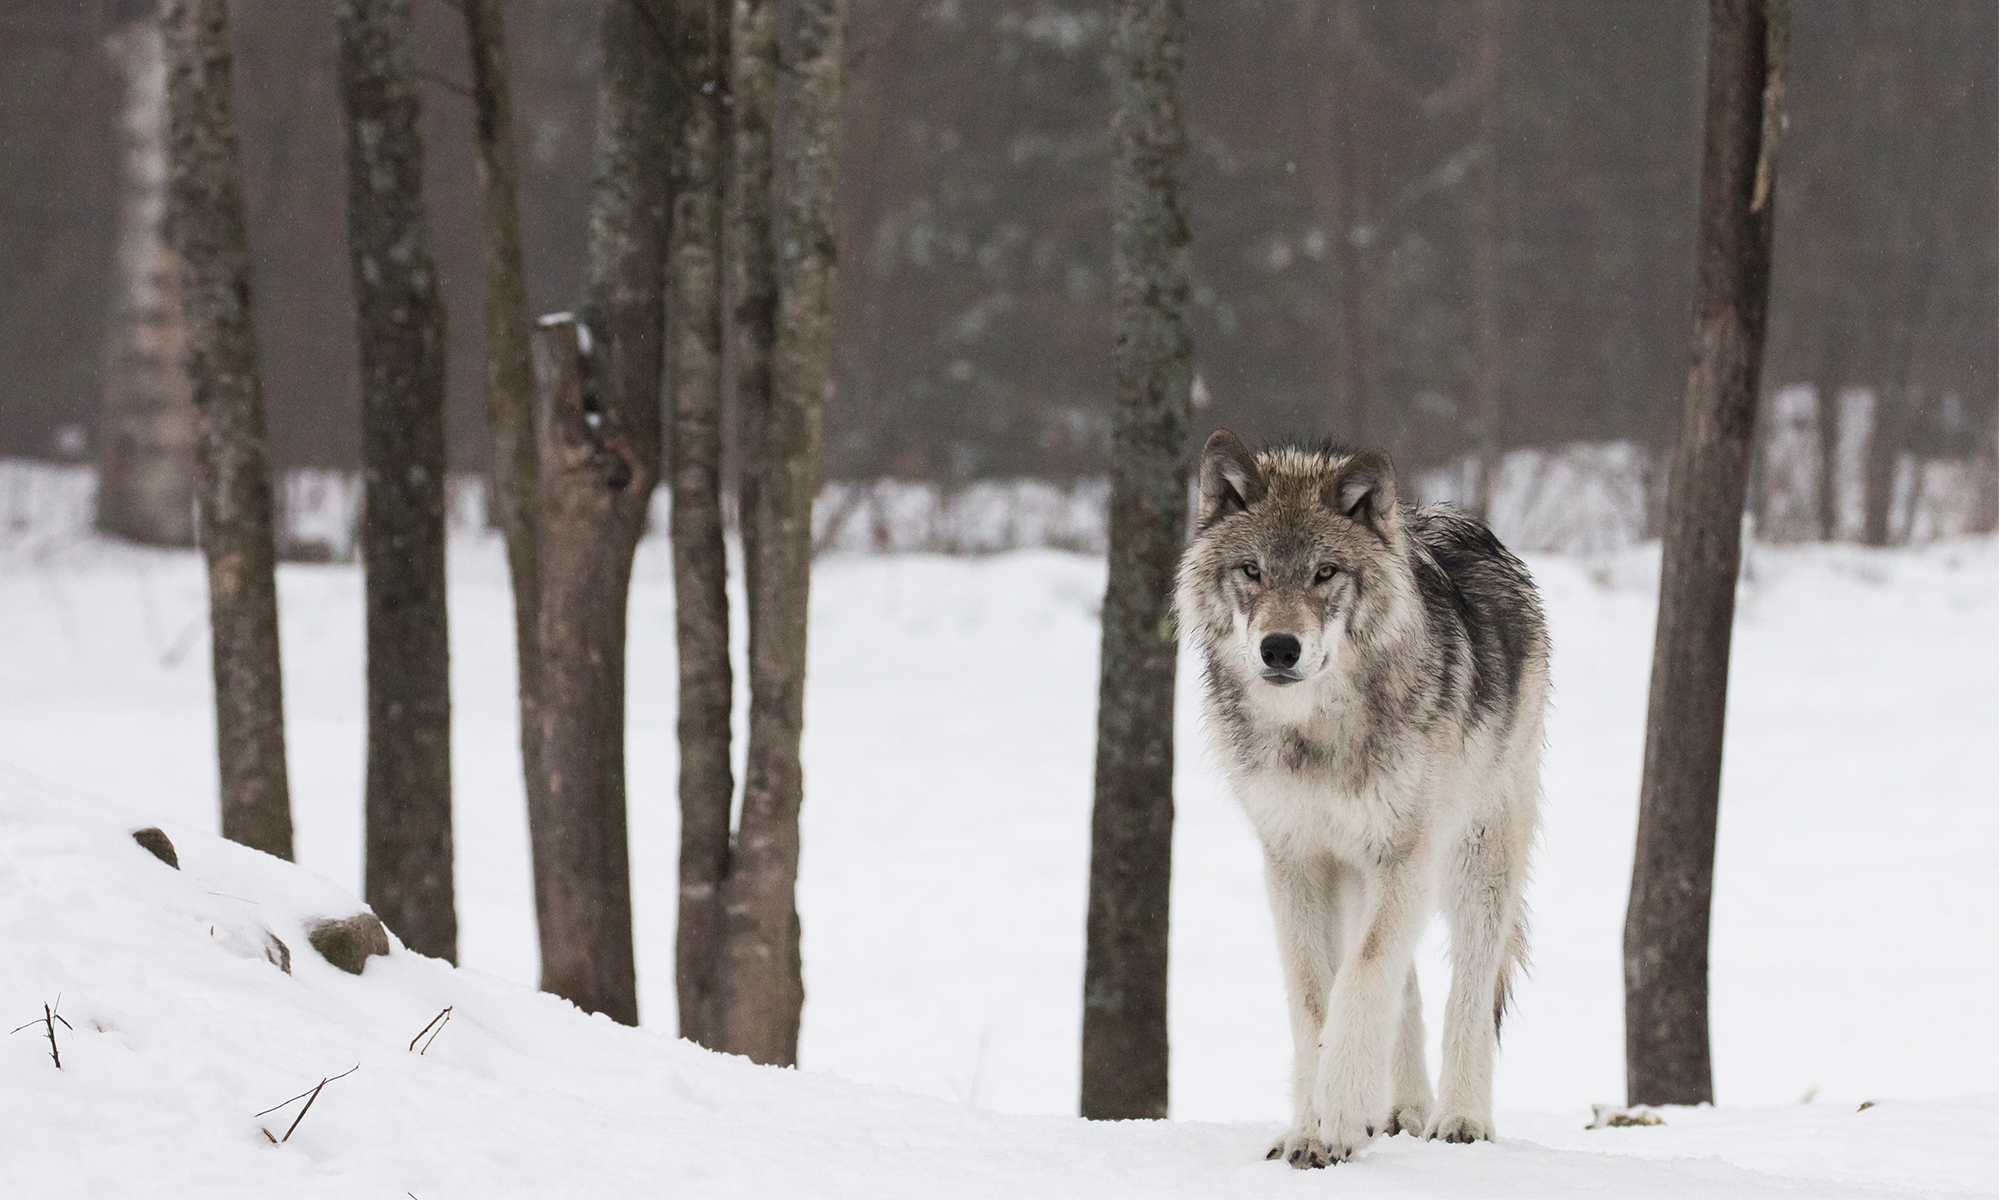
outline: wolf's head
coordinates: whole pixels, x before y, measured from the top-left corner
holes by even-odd
[[[1353,454],[1288,446],[1253,454],[1233,433],[1220,429],[1209,438],[1201,455],[1198,533],[1180,563],[1177,604],[1183,629],[1199,639],[1215,664],[1235,677],[1283,688],[1309,679],[1341,661],[1344,647],[1358,633],[1381,635],[1408,607],[1410,573],[1392,462],[1379,448]]]

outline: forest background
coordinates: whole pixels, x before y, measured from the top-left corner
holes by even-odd
[[[1699,1],[1500,0],[1372,5],[1355,0],[1218,0],[1189,7],[1188,66],[1197,425],[1386,445],[1407,470],[1515,448],[1626,441],[1663,466],[1676,426],[1693,267],[1705,17]],[[825,477],[924,481],[945,489],[1014,476],[1069,483],[1104,474],[1111,412],[1108,22],[1103,6],[1038,0],[853,0],[843,102],[837,384],[826,410]],[[1888,507],[1898,457],[1964,463],[1981,481],[1962,527],[1992,529],[1996,396],[1996,10],[1980,0],[1801,0],[1795,6],[1765,390],[1802,384],[1864,404],[1766,405],[1772,420],[1815,420],[1826,469],[1815,537],[1834,530],[1833,455],[1843,414],[1869,422],[1872,507]],[[0,2],[0,229],[0,457],[95,460],[131,287],[118,259],[121,202],[130,205],[132,66],[116,36],[150,6],[115,0]],[[274,466],[353,469],[359,456],[359,394],[344,225],[326,211],[343,193],[333,24],[317,6],[243,0],[232,7],[254,289]],[[581,287],[599,45],[593,0],[516,0],[507,7],[524,167],[522,205],[531,311],[571,308]],[[484,349],[469,66],[458,12],[444,0],[416,5],[423,69],[427,205],[449,318],[448,445],[453,468],[479,472],[491,461],[482,397]]]

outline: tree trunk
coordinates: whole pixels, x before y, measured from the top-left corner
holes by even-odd
[[[166,230],[168,129],[166,65],[162,26],[149,14],[120,28],[106,43],[126,79],[124,101],[118,125],[121,175],[118,209],[118,290],[111,323],[99,419],[97,525],[103,532],[149,545],[194,545],[198,423],[186,370],[186,320],[182,298],[182,270]],[[232,147],[228,173],[237,176]]]
[[[1711,0],[1698,278],[1681,430],[1670,478],[1658,625],[1651,681],[1635,866],[1624,936],[1628,1101],[1637,1104],[1712,1102],[1707,1003],[1708,935],[1728,665],[1743,512],[1762,366],[1771,263],[1774,157],[1782,101],[1786,0]]]
[[[750,577],[751,711],[741,828],[726,890],[727,933],[723,964],[722,1047],[762,1063],[795,1064],[803,990],[795,893],[799,858],[799,818],[803,788],[801,762],[813,503],[818,490],[821,408],[832,381],[832,307],[836,260],[839,104],[846,10],[845,0],[798,0],[793,83],[788,93],[784,163],[785,240],[778,258],[779,295],[774,394],[763,424],[755,505],[750,519],[757,565]]]
[[[1472,195],[1473,289],[1474,336],[1471,405],[1477,425],[1476,479],[1470,509],[1480,519],[1490,521],[1492,502],[1501,462],[1501,387],[1505,366],[1499,323],[1500,284],[1499,161],[1502,139],[1500,82],[1503,28],[1502,0],[1479,0],[1479,143],[1482,150]]]
[[[671,7],[656,0],[628,0],[606,6],[590,226],[586,322],[545,318],[536,338],[541,685],[543,790],[530,789],[530,819],[544,989],[626,1024],[637,1023],[624,766],[625,638],[632,562],[659,472],[665,269],[668,244],[670,147],[675,109],[670,63]]]
[[[463,0],[471,58],[483,258],[487,412],[494,445],[492,504],[507,545],[515,618],[519,731],[525,788],[532,791],[545,783],[540,761],[538,614],[539,602],[536,537],[537,482],[531,332],[518,210],[520,182],[513,128],[510,79],[500,0]]]
[[[777,338],[778,289],[773,222],[774,126],[779,60],[774,0],[732,0],[731,75],[732,122],[725,246],[734,305],[733,338],[739,457],[738,514],[747,592],[754,595],[757,575],[755,513],[762,470],[763,433],[773,399],[772,360]],[[757,625],[753,619],[749,631],[750,655],[756,657]]]
[[[1872,421],[1864,452],[1862,476],[1862,517],[1861,540],[1864,545],[1887,547],[1892,541],[1894,494],[1906,415],[1909,409],[1907,395],[1901,388],[1886,384],[1873,388]]]
[[[637,1023],[624,782],[624,648],[631,559],[650,486],[620,415],[598,409],[581,344],[582,330],[572,316],[544,317],[533,338],[538,390],[536,430],[540,471],[538,535],[543,552],[540,603],[542,781],[529,792],[536,904],[542,956],[541,988],[627,1024]]]
[[[723,360],[722,210],[728,110],[729,9],[725,0],[690,5],[679,14],[677,53],[688,102],[679,133],[671,260],[672,430],[669,440],[678,671],[679,796],[681,821],[676,949],[676,978],[680,1035],[710,1048],[718,1043],[716,974],[724,932],[721,887],[729,867],[733,779],[730,755],[732,692],[726,559],[720,494]]]
[[[223,836],[289,861],[293,853],[284,732],[270,476],[249,286],[250,275],[232,97],[227,0],[171,0],[163,6],[169,149],[168,209],[187,315],[186,368],[198,417],[201,539],[208,571]]]
[[[1081,1111],[1088,1119],[1163,1118],[1168,1112],[1167,973],[1176,640],[1170,618],[1174,571],[1185,541],[1188,499],[1185,441],[1190,418],[1189,239],[1183,180],[1186,136],[1181,104],[1183,21],[1181,0],[1119,0],[1115,7],[1114,231],[1116,403],[1113,431],[1109,564],[1103,615],[1083,1021]]]
[[[391,930],[418,953],[456,961],[451,812],[449,663],[445,584],[445,315],[426,235],[417,85],[409,0],[338,0],[335,7],[346,136],[349,248],[359,319],[364,497],[362,540],[367,634],[366,899]]]
[[[1839,488],[1841,427],[1840,423],[1841,389],[1837,374],[1825,371],[1821,377],[1824,382],[1816,384],[1816,421],[1819,434],[1818,448],[1820,467],[1815,502],[1820,539],[1827,541],[1837,540],[1839,535]]]

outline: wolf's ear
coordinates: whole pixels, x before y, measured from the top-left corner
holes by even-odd
[[[1368,527],[1386,542],[1394,519],[1397,500],[1393,465],[1387,453],[1379,449],[1371,448],[1353,455],[1343,462],[1323,487],[1323,501],[1331,510]]]
[[[1218,429],[1207,439],[1202,452],[1200,467],[1200,504],[1199,523],[1204,527],[1230,513],[1243,511],[1263,498],[1267,490],[1266,482],[1254,456],[1235,434],[1225,429]]]

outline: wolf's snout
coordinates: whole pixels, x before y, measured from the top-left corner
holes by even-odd
[[[1290,671],[1295,668],[1301,656],[1301,645],[1297,637],[1281,634],[1273,634],[1263,638],[1260,644],[1260,652],[1263,663],[1268,668]]]

